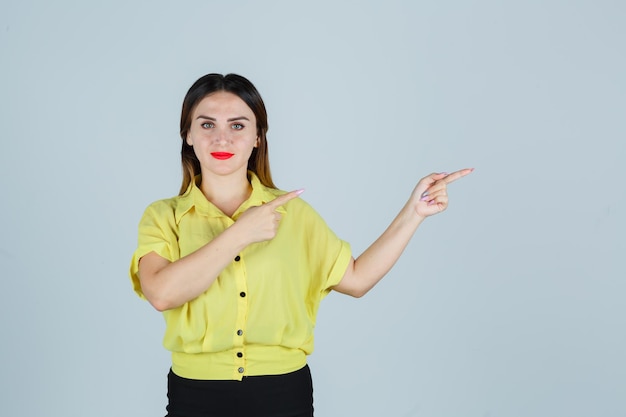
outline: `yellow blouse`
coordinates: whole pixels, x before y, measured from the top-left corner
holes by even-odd
[[[172,370],[179,376],[194,379],[242,380],[243,376],[283,374],[297,370],[306,365],[306,356],[313,351],[313,332],[319,303],[342,278],[351,258],[350,246],[334,234],[319,215],[303,199],[295,198],[279,208],[282,218],[277,234],[273,240],[250,245],[241,252],[202,295],[180,307],[163,312],[166,328],[163,344],[172,354]],[[183,195],[155,202],[146,209],[139,225],[138,246],[131,261],[130,274],[134,289],[140,297],[144,298],[137,273],[140,258],[151,251],[173,262],[197,250],[234,223],[247,208],[268,202],[285,192],[264,187],[251,171],[249,176],[253,190],[251,196],[230,218],[207,200],[197,185],[199,176]]]

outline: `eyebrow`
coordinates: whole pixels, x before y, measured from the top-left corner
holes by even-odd
[[[242,116],[231,118],[226,121],[229,122],[241,120],[245,120],[249,121],[248,117]],[[213,121],[216,121],[216,119],[212,117],[208,116],[200,115],[195,120],[202,119]]]

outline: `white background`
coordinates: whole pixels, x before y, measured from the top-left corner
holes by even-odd
[[[140,216],[149,202],[177,194],[180,182],[178,121],[183,95],[196,79],[207,72],[240,73],[256,84],[268,107],[270,155],[275,182],[282,189],[307,188],[304,196],[358,255],[381,233],[407,199],[416,181],[430,172],[475,167],[475,173],[450,186],[450,209],[424,223],[402,258],[381,284],[361,300],[332,294],[322,302],[316,332],[316,350],[310,359],[314,379],[316,416],[553,417],[626,416],[625,188],[626,88],[626,4],[621,1],[319,1],[5,1],[0,2],[0,267],[1,327],[0,414],[8,416],[164,416],[169,355],[160,345],[164,327],[161,315],[133,294],[127,272]]]

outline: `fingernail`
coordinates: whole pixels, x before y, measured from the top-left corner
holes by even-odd
[[[305,190],[306,189],[300,189],[298,190],[297,190],[294,192],[298,195],[302,194]]]

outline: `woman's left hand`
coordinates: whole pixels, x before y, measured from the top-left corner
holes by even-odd
[[[422,217],[427,217],[443,211],[447,208],[448,204],[447,185],[456,180],[471,173],[474,168],[467,168],[451,173],[433,173],[423,178],[419,181],[412,194],[411,199],[411,203],[418,215]]]

